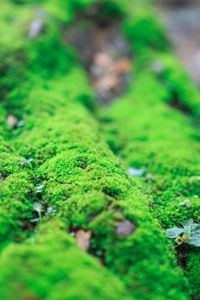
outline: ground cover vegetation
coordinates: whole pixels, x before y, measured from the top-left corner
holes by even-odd
[[[200,112],[199,91],[187,76],[170,49],[162,27],[158,22],[149,2],[134,1],[130,6],[130,1],[62,0],[30,1],[4,0],[0,5],[1,24],[0,51],[0,97],[0,120],[1,126],[0,153],[0,299],[20,299],[114,299],[200,299],[199,270],[200,262],[199,249],[199,151],[198,120]],[[87,13],[96,10],[105,24],[109,23],[111,18],[120,21],[122,35],[128,40],[132,54],[132,71],[126,60],[126,68],[130,73],[129,87],[117,100],[106,106],[97,104],[95,90],[90,81],[90,75],[81,63],[79,51],[65,39],[66,30],[77,21],[77,15]]]

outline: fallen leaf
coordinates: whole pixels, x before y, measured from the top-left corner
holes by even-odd
[[[112,89],[118,88],[117,87],[119,82],[119,78],[115,75],[117,74],[110,74],[103,76],[103,77],[95,82],[96,89],[100,91],[100,92],[103,91],[103,92],[108,91]]]
[[[11,115],[10,114],[7,118],[7,123],[10,128],[14,128],[16,126],[17,122],[17,118],[15,116]]]
[[[28,34],[28,38],[31,39],[35,39],[43,30],[44,25],[43,20],[39,19],[35,19],[35,21],[34,19],[30,25],[29,33]]]
[[[90,241],[92,234],[92,232],[90,231],[78,230],[75,235],[76,240],[78,245],[81,250],[86,251],[89,249],[90,245]]]
[[[47,214],[55,213],[56,211],[56,209],[52,207],[48,207],[47,210]]]
[[[130,72],[132,66],[131,61],[127,58],[120,58],[122,59],[118,59],[115,63],[115,72],[122,74]]]
[[[24,126],[25,125],[25,121],[24,120],[20,120],[17,125],[18,128],[20,128]]]
[[[128,220],[123,220],[125,221],[118,222],[116,223],[117,227],[117,232],[118,236],[124,237],[122,236],[127,236],[131,235],[134,231],[135,229],[135,225],[131,222]]]
[[[137,176],[135,177],[139,176],[142,176],[145,170],[144,168],[141,169],[133,168],[132,167],[128,169],[128,173],[132,176]]]
[[[99,65],[106,68],[110,67],[113,63],[113,61],[112,57],[107,54],[103,52],[97,52],[94,56],[94,64]]]
[[[36,191],[37,193],[41,193],[44,187],[44,186],[45,185],[41,184],[37,186],[36,187]]]
[[[23,165],[30,164],[33,162],[33,158],[28,158],[30,159],[25,159],[20,162],[19,164],[23,166]]]

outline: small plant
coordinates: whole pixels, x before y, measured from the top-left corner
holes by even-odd
[[[19,164],[23,166],[23,165],[30,164],[33,162],[33,158],[28,158],[30,159],[25,159],[20,162]]]
[[[34,204],[33,202],[33,207],[34,211],[36,211],[38,215],[38,220],[41,221],[42,214],[43,208],[42,209],[42,204],[38,203],[40,202],[35,202]]]
[[[44,187],[44,186],[45,185],[41,184],[37,186],[36,187],[36,193],[42,193],[42,191]]]
[[[200,247],[200,224],[194,223],[195,222],[191,219],[186,221],[182,228],[175,227],[166,230],[167,236],[172,239],[174,239],[174,240],[177,245],[178,246],[184,243],[185,243],[198,247]]]

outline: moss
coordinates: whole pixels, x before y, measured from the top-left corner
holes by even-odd
[[[56,111],[55,115],[43,118],[41,110],[41,121],[37,120],[34,129],[30,130],[25,142],[20,138],[20,152],[26,157],[33,157],[39,167],[36,173],[38,182],[44,184],[41,201],[45,207],[54,207],[56,211],[55,215],[59,216],[69,230],[74,232],[79,229],[92,230],[93,234],[90,253],[102,259],[105,265],[122,278],[134,295],[139,295],[144,299],[151,297],[165,297],[166,293],[171,297],[186,297],[175,287],[184,284],[181,277],[181,273],[175,268],[175,264],[168,257],[169,253],[164,243],[166,242],[158,224],[152,220],[147,211],[147,201],[137,186],[133,187],[128,177],[100,138],[97,124],[86,109],[80,103],[71,102],[70,97],[63,108]],[[116,225],[119,220],[130,220],[137,228],[136,233],[121,239],[116,232]],[[163,289],[156,288],[153,282],[165,277],[165,282],[160,283]],[[144,267],[143,262],[148,256],[148,261],[143,276],[139,270]],[[38,104],[31,98],[29,104],[34,106]],[[149,273],[153,276],[152,284],[149,283]],[[140,252],[142,257],[137,258]],[[155,256],[160,258],[155,261]]]
[[[73,67],[73,73],[75,77],[73,82],[76,80],[84,81],[83,76],[83,71],[76,72],[76,56],[71,47],[66,47],[62,39],[61,21],[56,20],[56,8],[58,5],[60,10],[64,11],[61,2],[53,1],[44,1],[39,9],[35,4],[31,2],[26,5],[19,5],[8,0],[1,4],[1,35],[0,44],[1,48],[0,57],[0,73],[3,77],[1,84],[1,96],[3,97],[6,109],[14,111],[17,116],[21,116],[21,109],[26,101],[27,94],[34,84],[39,84],[42,77],[53,80],[57,75],[66,74]],[[31,25],[39,20],[42,22],[42,28],[36,37],[30,38]],[[70,20],[73,18],[75,10],[79,8],[80,1],[77,1],[77,7],[72,8],[72,1],[63,1],[63,5],[68,5],[70,8]],[[81,100],[89,106],[91,106],[91,100],[84,96]],[[52,8],[52,16],[46,5],[49,4]],[[83,7],[90,3],[83,2]],[[57,85],[60,83],[57,79]],[[64,88],[64,81],[62,81],[63,86]]]
[[[199,170],[199,158],[198,154],[199,148],[197,141],[197,134],[195,130],[188,119],[179,112],[168,107],[162,102],[166,92],[159,80],[155,79],[153,75],[144,72],[138,76],[133,87],[122,101],[112,106],[106,114],[112,121],[104,126],[108,132],[108,142],[116,145],[118,140],[122,135],[126,141],[123,145],[124,147],[117,153],[125,159],[127,166],[145,168],[144,176],[141,179],[147,192],[153,196],[150,206],[153,214],[158,217],[161,223],[166,229],[182,223],[186,220],[192,218],[200,223],[199,214],[199,182],[198,178]],[[190,208],[180,205],[186,198],[190,199],[192,204]],[[112,134],[112,122],[118,127],[118,131]],[[146,181],[146,174],[153,174],[153,179]],[[119,146],[121,145],[121,141],[119,141]]]
[[[176,57],[175,57],[170,48],[169,42],[166,36],[165,31],[160,21],[155,17],[157,13],[153,9],[152,1],[135,1],[133,9],[127,9],[127,17],[124,23],[124,33],[129,40],[134,52],[138,55],[135,64],[136,68],[140,70],[144,68],[150,70],[154,69],[154,72],[169,93],[168,101],[173,103],[175,100],[181,109],[190,112],[194,117],[199,118],[200,114],[199,88],[192,82],[184,69]],[[157,63],[160,67],[160,70],[156,70],[152,66]]]
[[[102,113],[102,121],[109,119],[108,123],[103,123],[109,145],[123,158],[126,163],[127,167],[145,168],[144,174],[140,180],[148,195],[150,194],[153,198],[150,202],[150,209],[154,216],[157,216],[164,228],[169,228],[180,224],[184,221],[191,218],[199,222],[199,166],[199,155],[198,134],[189,119],[180,112],[164,103],[172,101],[172,97],[177,96],[177,101],[190,110],[196,116],[198,115],[199,93],[192,83],[188,79],[183,70],[166,47],[163,48],[162,30],[156,25],[146,22],[145,37],[140,32],[142,27],[138,25],[151,17],[145,7],[140,8],[142,12],[135,10],[136,18],[132,18],[132,14],[126,25],[126,33],[135,47],[135,51],[138,55],[135,62],[136,66],[135,81],[127,94],[117,103]],[[193,296],[198,298],[196,266],[189,262],[186,266],[185,271],[190,281]],[[152,67],[156,57],[164,64],[162,73],[156,74]],[[192,204],[190,208],[179,205],[186,198],[190,199]],[[198,261],[200,256],[191,248],[187,252]],[[155,41],[155,45],[151,45],[150,41]],[[195,284],[192,283],[194,275]],[[152,40],[147,40],[150,35]],[[151,174],[150,180],[147,175]]]
[[[193,249],[194,252],[192,254],[191,252],[187,255],[186,260],[187,258],[187,267],[186,271],[193,291],[193,295],[194,299],[198,299],[200,297],[199,278],[200,259],[200,255],[198,251],[199,250]]]
[[[1,164],[0,173],[1,178],[0,187],[0,195],[1,193],[0,201],[1,205],[0,214],[0,222],[1,226],[0,231],[1,248],[2,248],[13,239],[17,240],[21,240],[26,236],[26,232],[22,232],[29,226],[31,230],[31,218],[33,218],[33,202],[35,190],[29,171],[24,168],[18,164],[24,159],[22,158],[15,159],[17,158],[13,155],[6,155],[1,154],[1,158],[4,162]]]
[[[2,183],[2,204],[3,243],[10,243],[11,239],[20,241],[33,233],[33,241],[27,241],[19,245],[14,244],[5,248],[2,252],[2,266],[3,272],[0,276],[0,294],[5,299],[10,299],[19,292],[19,299],[31,297],[58,299],[62,296],[67,299],[87,299],[93,299],[99,293],[99,299],[122,299],[124,288],[131,293],[131,299],[188,299],[188,287],[181,270],[177,266],[174,254],[163,231],[148,210],[149,200],[140,189],[147,189],[136,180],[131,180],[124,169],[105,144],[98,125],[86,107],[93,108],[92,93],[83,71],[76,61],[76,56],[70,48],[66,48],[61,40],[60,29],[61,24],[70,22],[76,9],[81,9],[94,2],[88,1],[58,1],[46,1],[43,6],[52,16],[44,20],[44,32],[32,41],[23,41],[19,48],[24,50],[25,61],[19,62],[26,80],[20,75],[20,84],[9,86],[7,108],[16,109],[25,122],[24,128],[16,129],[14,141],[10,141],[16,151],[23,157],[34,160],[34,167],[18,165],[19,159],[18,154],[8,158],[8,163],[2,167],[7,177]],[[179,192],[179,186],[174,183],[178,171],[183,179],[180,185],[184,186],[187,176],[197,176],[198,166],[191,166],[198,146],[191,146],[195,138],[194,133],[186,119],[163,104],[169,96],[169,91],[165,87],[152,73],[144,72],[140,76],[134,88],[121,104],[114,106],[110,115],[111,122],[108,126],[109,142],[125,159],[128,165],[143,164],[157,176],[157,185],[165,187],[170,179]],[[99,267],[95,261],[84,254],[83,258],[75,246],[68,250],[69,238],[64,230],[73,234],[79,229],[92,230],[89,253],[103,261],[103,267]],[[42,222],[52,229],[34,235],[30,222],[34,216],[33,201],[38,201],[42,206]],[[140,23],[140,16],[133,32],[137,33],[138,28],[150,25],[150,33],[156,36],[150,50],[163,49],[165,41],[155,27],[155,23],[148,20]],[[116,295],[112,289],[112,285],[104,273],[100,279],[100,272],[110,273],[105,269],[110,269],[123,283],[116,280]],[[133,226],[130,233],[120,236],[117,231],[118,223],[127,221]],[[14,6],[23,13],[27,9],[31,22],[33,6],[22,6]],[[58,219],[63,223],[64,229],[58,231],[54,222]],[[135,123],[131,121],[133,117],[133,105],[136,105],[137,117]],[[144,35],[144,40],[140,45],[140,50],[150,42]],[[44,186],[40,193],[36,193],[36,184]],[[53,208],[53,214],[47,214],[47,208]],[[65,280],[69,281],[70,288],[66,290]],[[197,184],[193,183],[191,190],[197,190]],[[15,51],[11,51],[12,58],[16,60]],[[90,266],[82,271],[82,264]],[[156,131],[159,126],[167,131]],[[121,133],[122,123],[126,130]],[[178,142],[181,149],[175,147]],[[4,218],[9,212],[9,219]],[[57,257],[64,257],[59,262]],[[153,200],[155,206],[157,196]],[[159,213],[155,209],[155,217]],[[143,111],[147,111],[142,118]]]
[[[99,299],[131,299],[125,291],[123,284],[113,275],[102,267],[98,261],[77,249],[73,240],[65,231],[61,226],[54,222],[50,224],[43,225],[33,239],[27,240],[24,244],[18,245],[10,245],[2,255],[0,265],[2,271],[0,277],[0,295],[2,299],[23,299],[27,298],[36,299],[93,299],[97,297]]]
[[[200,95],[198,87],[194,84],[176,58],[170,53],[165,55],[160,55],[160,61],[163,65],[164,68],[162,76],[162,79],[166,85],[171,91],[172,97],[171,101],[173,102],[173,96],[176,101],[182,105],[184,110],[184,107],[198,119],[200,116]]]
[[[0,48],[1,46],[0,59],[0,74],[2,78],[0,86],[1,93],[1,97],[4,96],[15,87],[16,87],[21,80],[24,75],[24,69],[23,65],[24,57],[24,52],[23,47],[25,42],[24,33],[24,26],[27,21],[28,15],[26,10],[22,12],[18,9],[12,9],[14,8],[8,1],[4,1],[1,5],[1,19],[0,23],[1,31]],[[12,27],[12,30],[9,29]]]
[[[167,40],[165,36],[164,31],[161,26],[159,22],[155,17],[154,11],[152,9],[151,1],[143,1],[141,4],[141,1],[135,0],[133,6],[127,6],[127,10],[126,12],[128,16],[123,24],[124,28],[124,32],[133,48],[139,56],[141,51],[143,55],[143,51],[148,48],[149,52],[153,51],[162,50],[166,51],[167,47]]]

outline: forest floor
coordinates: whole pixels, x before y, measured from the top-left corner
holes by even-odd
[[[77,49],[82,63],[88,72],[91,83],[96,93],[96,101],[100,103],[105,104],[124,94],[127,87],[131,80],[130,72],[132,68],[132,54],[128,43],[121,33],[119,20],[106,19],[99,15],[98,6],[94,6],[86,11],[82,15],[78,15],[72,25],[64,30],[64,41],[71,44]]]

